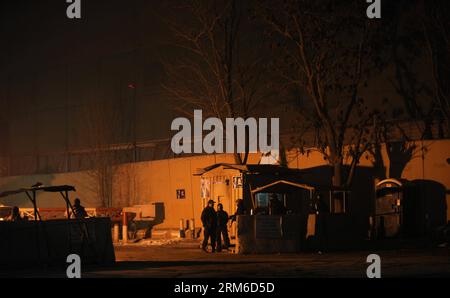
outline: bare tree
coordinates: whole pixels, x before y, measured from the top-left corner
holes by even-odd
[[[9,160],[10,156],[9,143],[9,131],[8,102],[5,84],[0,84],[0,177],[9,175]]]
[[[387,111],[383,111],[374,118],[374,140],[373,144],[368,151],[372,158],[372,161],[378,178],[383,179],[386,177],[401,179],[403,171],[408,163],[419,154],[425,152],[422,150],[427,150],[426,147],[419,148],[416,144],[406,133],[398,123],[397,121],[389,119],[388,116]],[[384,143],[389,164],[389,170],[386,175],[386,168],[382,156],[382,146]]]
[[[445,132],[442,124],[446,122],[447,135],[450,131],[450,103],[449,80],[450,68],[448,67],[450,59],[450,48],[448,31],[449,21],[444,14],[449,5],[447,1],[436,1],[430,2],[416,1],[411,5],[407,5],[412,8],[403,15],[397,22],[396,38],[392,56],[395,68],[395,78],[392,83],[396,91],[402,97],[407,116],[410,120],[414,121],[421,135],[421,139],[433,139],[432,127],[438,122],[440,128],[439,137],[445,137]],[[398,3],[400,9],[404,9],[405,0]]]
[[[269,29],[269,33],[274,42],[274,56],[279,58],[274,63],[274,69],[280,75],[283,90],[288,90],[296,99],[301,121],[308,130],[316,131],[315,146],[334,169],[333,186],[350,186],[356,167],[363,153],[371,146],[372,130],[367,128],[371,126],[375,111],[368,108],[361,95],[361,88],[365,85],[371,70],[376,70],[376,66],[381,67],[379,42],[376,37],[379,25],[375,22],[370,22],[365,16],[365,3],[360,1],[345,2],[333,1],[304,1],[284,0],[275,10],[269,1],[261,1],[261,14]],[[350,165],[348,173],[344,178],[343,165],[347,159]]]
[[[93,102],[87,105],[85,109],[85,132],[88,148],[88,158],[92,169],[88,171],[88,175],[96,182],[95,189],[103,207],[110,207],[114,206],[113,197],[114,183],[118,183],[122,182],[119,176],[118,165],[131,160],[133,145],[130,143],[121,143],[120,141],[127,132],[127,123],[123,107],[117,102],[112,101],[110,102]],[[123,204],[127,205],[128,202],[124,200]]]
[[[432,76],[432,86],[434,98],[438,112],[438,116],[442,117],[447,123],[447,134],[450,134],[450,58],[450,37],[449,32],[450,24],[450,20],[447,15],[450,6],[449,2],[440,0],[431,2],[424,3],[426,10],[421,22],[426,43],[427,54],[429,59],[429,70]]]
[[[190,115],[193,108],[201,109],[205,116],[213,116],[220,119],[241,117],[246,118],[254,114],[262,97],[264,69],[262,53],[258,53],[260,39],[255,38],[249,28],[251,24],[243,1],[231,0],[210,1],[206,0],[193,0],[174,7],[188,13],[187,18],[183,19],[178,15],[176,21],[168,22],[175,36],[176,56],[166,60],[164,64],[168,80],[164,85],[164,89],[175,99],[177,111]],[[243,155],[235,153],[235,162],[239,164],[247,164],[248,154],[248,148]]]

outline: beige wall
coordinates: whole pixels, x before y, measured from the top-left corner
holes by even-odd
[[[200,225],[199,217],[203,207],[200,195],[200,177],[192,175],[196,170],[219,162],[234,163],[233,155],[222,155],[211,155],[163,160],[123,165],[119,167],[114,181],[113,198],[114,206],[122,207],[137,204],[146,204],[158,202],[163,202],[165,209],[165,221],[157,228],[178,228],[180,219],[196,218],[196,226]],[[424,159],[422,163],[422,144],[418,142],[413,159],[406,165],[401,177],[411,180],[416,179],[429,179],[441,183],[450,189],[450,167],[445,160],[450,157],[450,140],[424,142]],[[10,190],[30,186],[38,181],[48,185],[68,184],[76,187],[77,193],[71,195],[72,200],[75,196],[79,196],[86,207],[97,207],[101,204],[96,194],[95,184],[91,175],[85,172],[76,172],[63,174],[9,177],[0,179],[0,191]],[[319,152],[313,151],[308,155],[302,155],[295,151],[289,151],[287,155],[289,167],[305,169],[327,164]],[[40,207],[63,207],[64,203],[58,194],[47,193],[39,195],[38,202]],[[24,194],[0,199],[0,203],[7,205],[17,205],[21,207],[32,207]],[[186,199],[180,200],[176,199],[176,189],[185,189]],[[360,165],[365,166],[373,166],[373,161],[369,158],[362,157]],[[252,154],[249,160],[250,164],[258,163],[260,154]],[[383,158],[385,165],[389,165],[385,147],[383,147]],[[447,194],[447,206],[450,206],[449,194]],[[450,208],[447,208],[448,219],[450,217]]]

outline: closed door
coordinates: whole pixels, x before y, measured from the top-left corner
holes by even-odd
[[[396,193],[389,194],[377,198],[376,205],[376,212],[375,216],[376,222],[376,232],[379,238],[388,237],[395,237],[399,235],[401,231],[402,221],[402,216],[401,193],[400,192]]]

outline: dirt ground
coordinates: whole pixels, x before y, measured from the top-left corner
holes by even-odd
[[[131,278],[138,277],[152,278],[156,277],[171,278],[202,278],[206,277],[219,278],[234,278],[245,277],[249,278],[284,277],[314,278],[319,277],[348,277],[365,278],[368,265],[365,260],[370,253],[377,253],[381,258],[381,271],[382,277],[450,277],[450,255],[449,248],[418,250],[391,250],[356,252],[310,253],[266,255],[238,255],[229,253],[225,251],[220,253],[206,253],[200,250],[198,241],[187,240],[180,242],[170,242],[166,244],[150,245],[135,244],[115,246],[116,264],[109,267],[88,267],[82,266],[82,278],[118,277]],[[41,272],[34,271],[20,272],[15,272],[13,276],[32,277],[65,277],[65,271],[55,270]],[[9,272],[0,272],[0,277],[11,276]]]
[[[148,246],[138,245],[116,246],[115,250],[117,263],[113,268],[105,270],[97,269],[86,271],[83,277],[144,277],[193,278],[212,277],[216,278],[239,277],[260,278],[271,277],[366,277],[367,264],[366,259],[370,253],[377,253],[381,258],[381,271],[383,277],[450,277],[450,254],[448,248],[428,250],[389,250],[368,252],[312,253],[265,255],[242,255],[232,254],[225,251],[220,253],[206,253],[200,250],[198,242],[192,240],[157,246]]]

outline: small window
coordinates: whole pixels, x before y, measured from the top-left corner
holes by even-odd
[[[258,193],[256,196],[256,208],[268,208],[269,206],[269,193]]]
[[[186,198],[185,193],[185,189],[177,189],[176,191],[176,195],[177,199],[184,199]]]

